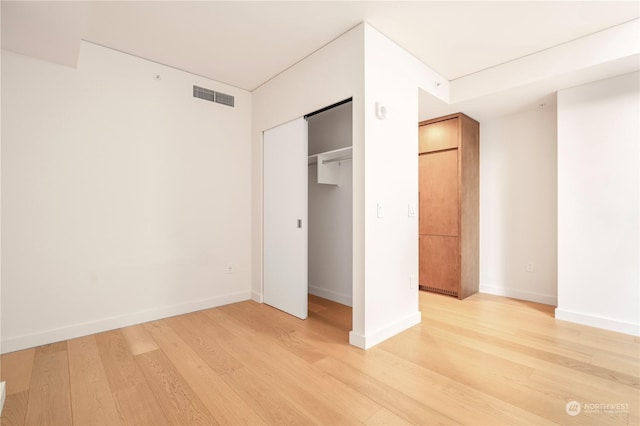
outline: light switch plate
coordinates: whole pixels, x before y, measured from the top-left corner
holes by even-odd
[[[416,211],[415,207],[411,204],[408,204],[408,217],[415,217],[416,215]]]
[[[382,204],[383,203],[377,203],[377,218],[383,218],[384,216],[384,208]]]

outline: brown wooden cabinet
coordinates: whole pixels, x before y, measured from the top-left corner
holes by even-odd
[[[421,122],[419,130],[419,272],[420,289],[454,296],[462,299],[478,291],[479,283],[479,123],[463,114],[460,113]]]

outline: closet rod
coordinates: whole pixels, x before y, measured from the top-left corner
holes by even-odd
[[[348,156],[344,156],[336,158],[325,160],[322,161],[322,164],[330,163],[335,162],[351,159],[353,157],[350,155],[346,155]]]
[[[307,119],[310,117],[326,111],[352,101],[352,97],[338,102],[305,115],[304,118]]]

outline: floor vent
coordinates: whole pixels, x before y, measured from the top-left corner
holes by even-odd
[[[193,95],[194,97],[228,106],[234,107],[234,96],[215,91],[197,86],[193,85]]]
[[[427,291],[437,293],[451,296],[458,297],[458,293],[455,291],[446,290],[427,286],[423,285],[419,285],[419,289],[425,291]]]

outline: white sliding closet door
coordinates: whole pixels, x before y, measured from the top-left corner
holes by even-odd
[[[307,318],[308,306],[307,248],[308,240],[308,219],[307,122],[303,117],[263,132],[264,152],[264,186],[263,197],[264,208],[263,227],[264,231],[263,248],[263,293],[265,303],[302,319]]]

